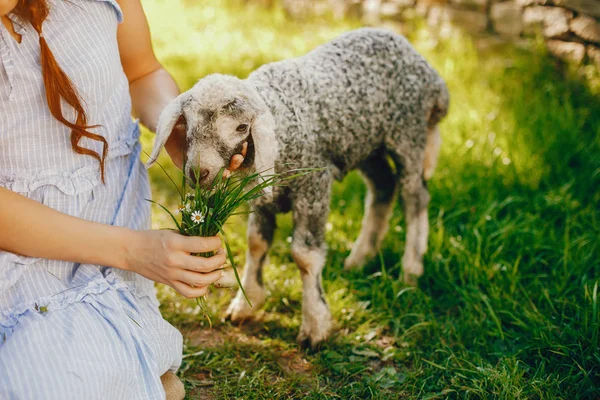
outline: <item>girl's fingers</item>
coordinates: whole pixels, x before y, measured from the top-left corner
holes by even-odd
[[[193,287],[184,282],[178,281],[174,281],[171,286],[182,295],[187,298],[196,298],[204,296],[207,292],[208,288],[207,286],[197,287]]]
[[[224,249],[221,247],[217,252],[215,255],[218,254],[224,254],[225,256],[226,252],[225,254],[225,249]]]
[[[217,236],[209,237],[195,237],[181,236],[181,250],[182,250],[188,253],[203,253],[215,251],[219,250],[222,246],[221,238]]]
[[[244,161],[247,152],[248,142],[244,142],[243,145],[242,150],[242,154],[234,154],[231,158],[229,166],[224,170],[223,174],[223,178],[227,179],[228,178],[230,177],[231,173],[240,167]]]
[[[208,273],[214,271],[223,267],[226,262],[226,257],[225,252],[221,250],[214,255],[210,257],[188,256],[185,261],[184,268],[187,270],[195,272]]]
[[[243,162],[244,160],[244,156],[239,154],[234,154],[236,155],[232,156],[230,163],[229,170],[233,171],[239,168]]]
[[[177,272],[176,281],[182,282],[194,288],[198,288],[209,285],[220,279],[223,273],[221,270],[214,271],[209,273],[202,273],[194,272],[186,270],[181,270]]]

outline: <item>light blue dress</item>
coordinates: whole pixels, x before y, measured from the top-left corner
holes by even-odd
[[[96,131],[107,139],[109,147],[106,163],[106,184],[101,184],[98,161],[89,156],[76,154],[70,146],[70,130],[54,119],[47,106],[41,72],[38,36],[33,28],[13,14],[8,15],[22,39],[21,44],[15,41],[0,23],[0,185],[62,212],[84,219],[141,230],[150,228],[149,184],[146,172],[140,160],[139,126],[130,118],[131,104],[127,80],[120,62],[116,33],[123,14],[115,0],[50,0],[51,11],[43,26],[44,35],[59,64],[73,81],[84,101],[89,123],[102,125]],[[182,335],[161,317],[153,283],[137,274],[107,267],[26,257],[0,251],[0,399],[161,399],[165,396],[159,377],[168,370],[175,371],[181,363]],[[101,152],[102,144],[84,139],[80,144]],[[74,121],[74,113],[65,106],[64,115]]]

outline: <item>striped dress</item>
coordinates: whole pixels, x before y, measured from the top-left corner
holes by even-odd
[[[139,126],[130,118],[131,106],[127,79],[121,66],[116,33],[122,14],[116,0],[49,0],[51,11],[43,25],[44,35],[59,64],[73,81],[83,99],[90,124],[102,125],[95,130],[107,139],[109,147],[106,163],[106,184],[101,183],[98,161],[89,156],[76,154],[70,146],[70,130],[54,119],[47,106],[41,72],[38,36],[34,29],[11,12],[8,16],[23,40],[19,44],[0,23],[0,185],[64,213],[89,220],[141,230],[150,228],[149,184],[146,172],[140,160]],[[160,316],[153,282],[133,273],[108,267],[27,257],[0,250],[0,399],[159,399],[165,396],[159,377],[168,370],[175,371],[181,363],[182,335]],[[79,143],[101,153],[101,143],[84,139]],[[74,121],[74,112],[64,107],[65,118]]]

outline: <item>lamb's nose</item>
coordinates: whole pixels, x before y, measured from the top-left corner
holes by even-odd
[[[204,181],[208,176],[209,174],[209,170],[207,169],[200,169],[199,171],[195,171],[191,169],[190,168],[189,175],[189,176],[193,183],[200,183]],[[196,172],[198,172],[199,176],[196,175]]]
[[[200,172],[200,177],[199,181],[201,182],[205,180],[208,176],[209,174],[209,170],[207,169],[201,169]]]

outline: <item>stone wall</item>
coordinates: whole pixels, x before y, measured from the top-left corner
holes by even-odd
[[[416,17],[424,18],[429,25],[440,27],[450,24],[478,36],[494,36],[502,39],[521,42],[538,34],[542,35],[550,52],[561,59],[579,64],[584,63],[595,64],[600,70],[600,0],[281,0],[285,10],[291,17],[300,19],[311,13],[332,13],[336,17],[350,16],[360,18],[368,25],[401,24]]]

